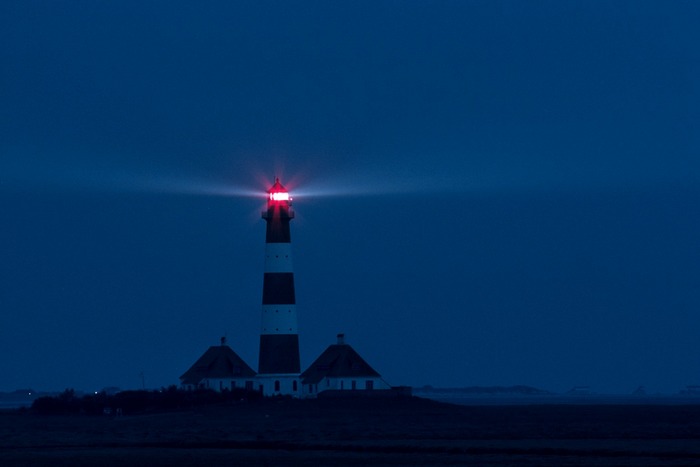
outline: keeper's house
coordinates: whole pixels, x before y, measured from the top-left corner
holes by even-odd
[[[222,337],[220,346],[211,346],[180,378],[182,387],[189,390],[203,388],[221,391],[225,389],[232,390],[238,388],[243,388],[249,390],[257,389],[255,385],[257,378],[256,372],[249,366],[226,344],[226,340]]]
[[[337,344],[331,345],[312,363],[308,369],[301,374],[303,391],[303,397],[313,397],[319,393],[326,391],[360,391],[367,392],[377,390],[388,390],[392,387],[384,381],[379,373],[372,368],[351,346],[345,343],[343,334],[338,334],[337,339]]]

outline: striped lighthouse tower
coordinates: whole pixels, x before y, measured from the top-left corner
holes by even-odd
[[[267,209],[261,214],[266,223],[265,266],[263,284],[262,311],[262,326],[260,340],[258,380],[264,395],[285,394],[300,394],[300,363],[294,281],[291,250],[290,222],[294,217],[294,212],[291,208],[291,199],[287,191],[277,178],[274,184],[268,191]]]

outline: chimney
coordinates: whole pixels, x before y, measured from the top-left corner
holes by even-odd
[[[338,334],[337,335],[337,344],[340,345],[344,345],[345,343],[345,335],[342,333]]]
[[[226,343],[226,338],[227,337],[223,336],[220,338],[221,346],[224,346]]]

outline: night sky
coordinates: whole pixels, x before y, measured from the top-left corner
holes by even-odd
[[[315,2],[55,1],[0,1],[0,392],[29,387],[38,390],[129,388],[158,387],[179,383],[178,377],[221,335],[255,369],[257,364],[264,255],[264,192],[278,175],[294,197],[292,232],[302,365],[305,369],[339,333],[393,385],[450,386],[525,384],[560,392],[582,384],[599,393],[629,393],[642,384],[650,392],[674,393],[700,380],[700,3],[673,1],[424,1]]]

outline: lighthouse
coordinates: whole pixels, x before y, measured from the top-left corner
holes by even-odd
[[[182,387],[191,390],[198,389],[258,391],[266,396],[289,395],[296,397],[316,397],[325,392],[334,398],[339,394],[354,396],[358,395],[383,397],[392,389],[372,367],[349,345],[345,343],[344,334],[338,334],[338,344],[329,346],[312,364],[307,370],[301,373],[294,278],[292,263],[290,223],[294,216],[288,191],[277,178],[267,193],[267,207],[261,214],[266,223],[266,237],[262,300],[262,313],[258,369],[257,375],[226,343],[226,339],[222,337],[220,346],[212,346],[180,378]]]
[[[267,209],[262,212],[262,217],[266,222],[266,236],[262,302],[262,319],[260,341],[258,373],[259,388],[265,395],[288,394],[295,395],[300,394],[300,363],[294,278],[292,262],[290,222],[294,217],[294,212],[291,207],[291,197],[278,178],[268,192]]]

